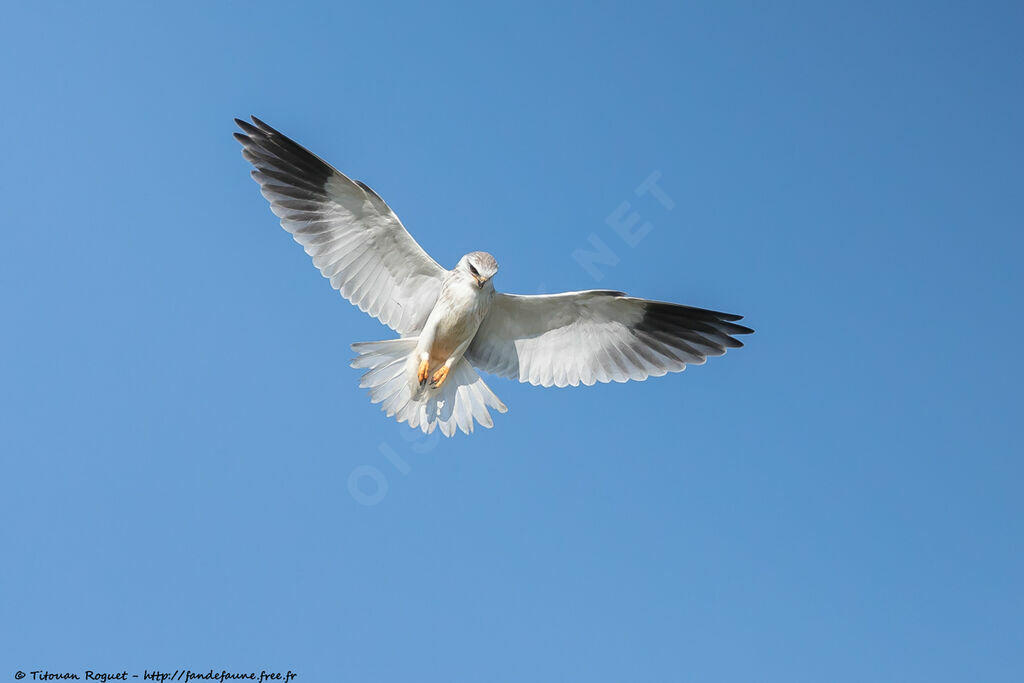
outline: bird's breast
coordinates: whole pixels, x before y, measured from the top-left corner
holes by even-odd
[[[460,283],[452,283],[453,286],[444,287],[431,316],[436,320],[434,339],[431,355],[445,360],[464,342],[475,335],[490,306],[491,292],[482,291],[478,288]]]

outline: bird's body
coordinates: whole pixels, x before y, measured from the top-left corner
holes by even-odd
[[[490,301],[495,297],[495,286],[490,280],[499,267],[493,256],[482,252],[474,252],[464,256],[457,266],[445,274],[440,293],[420,334],[416,349],[420,362],[427,361],[427,373],[435,372],[445,365],[450,368],[462,357],[490,309]],[[485,272],[483,263],[494,263],[489,275],[474,274],[469,268],[473,267],[477,273]]]
[[[358,355],[352,367],[367,369],[359,382],[388,415],[428,433],[437,428],[448,437],[458,429],[470,434],[475,423],[492,427],[489,407],[504,413],[507,409],[481,378],[475,368],[544,387],[640,380],[677,371],[742,344],[733,336],[753,331],[736,323],[740,316],[685,306],[628,297],[623,292],[600,290],[533,296],[496,293],[492,280],[498,269],[495,259],[484,251],[467,253],[451,271],[441,267],[418,246],[383,200],[365,184],[352,180],[255,117],[252,124],[238,120],[244,157],[256,167],[253,174],[282,224],[311,255],[314,264],[346,298],[396,331],[399,339],[351,344]]]

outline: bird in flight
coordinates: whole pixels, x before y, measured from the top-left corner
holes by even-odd
[[[620,291],[596,290],[525,296],[496,292],[493,279],[499,268],[494,256],[482,251],[467,252],[451,270],[443,268],[419,246],[385,202],[368,185],[352,179],[254,116],[251,122],[235,119],[241,131],[234,134],[272,211],[342,296],[398,333],[398,339],[355,343],[353,367],[367,370],[359,383],[388,415],[430,434],[437,428],[447,437],[459,430],[471,434],[475,423],[491,428],[490,407],[504,414],[508,409],[485,383],[475,369],[545,387],[628,381],[666,375],[743,345],[734,337],[754,331],[737,323],[741,316],[681,305],[633,298]]]

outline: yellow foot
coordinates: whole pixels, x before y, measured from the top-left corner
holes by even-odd
[[[443,384],[449,372],[449,367],[443,364],[434,374],[431,380],[431,385],[436,388]]]
[[[418,368],[418,373],[417,377],[420,385],[421,386],[425,384],[428,378],[429,374],[429,365],[428,360],[422,360]]]

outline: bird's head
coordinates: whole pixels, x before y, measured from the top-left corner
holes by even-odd
[[[498,271],[498,265],[493,256],[488,253],[480,251],[475,251],[463,256],[455,270],[468,277],[470,282],[482,289]]]

